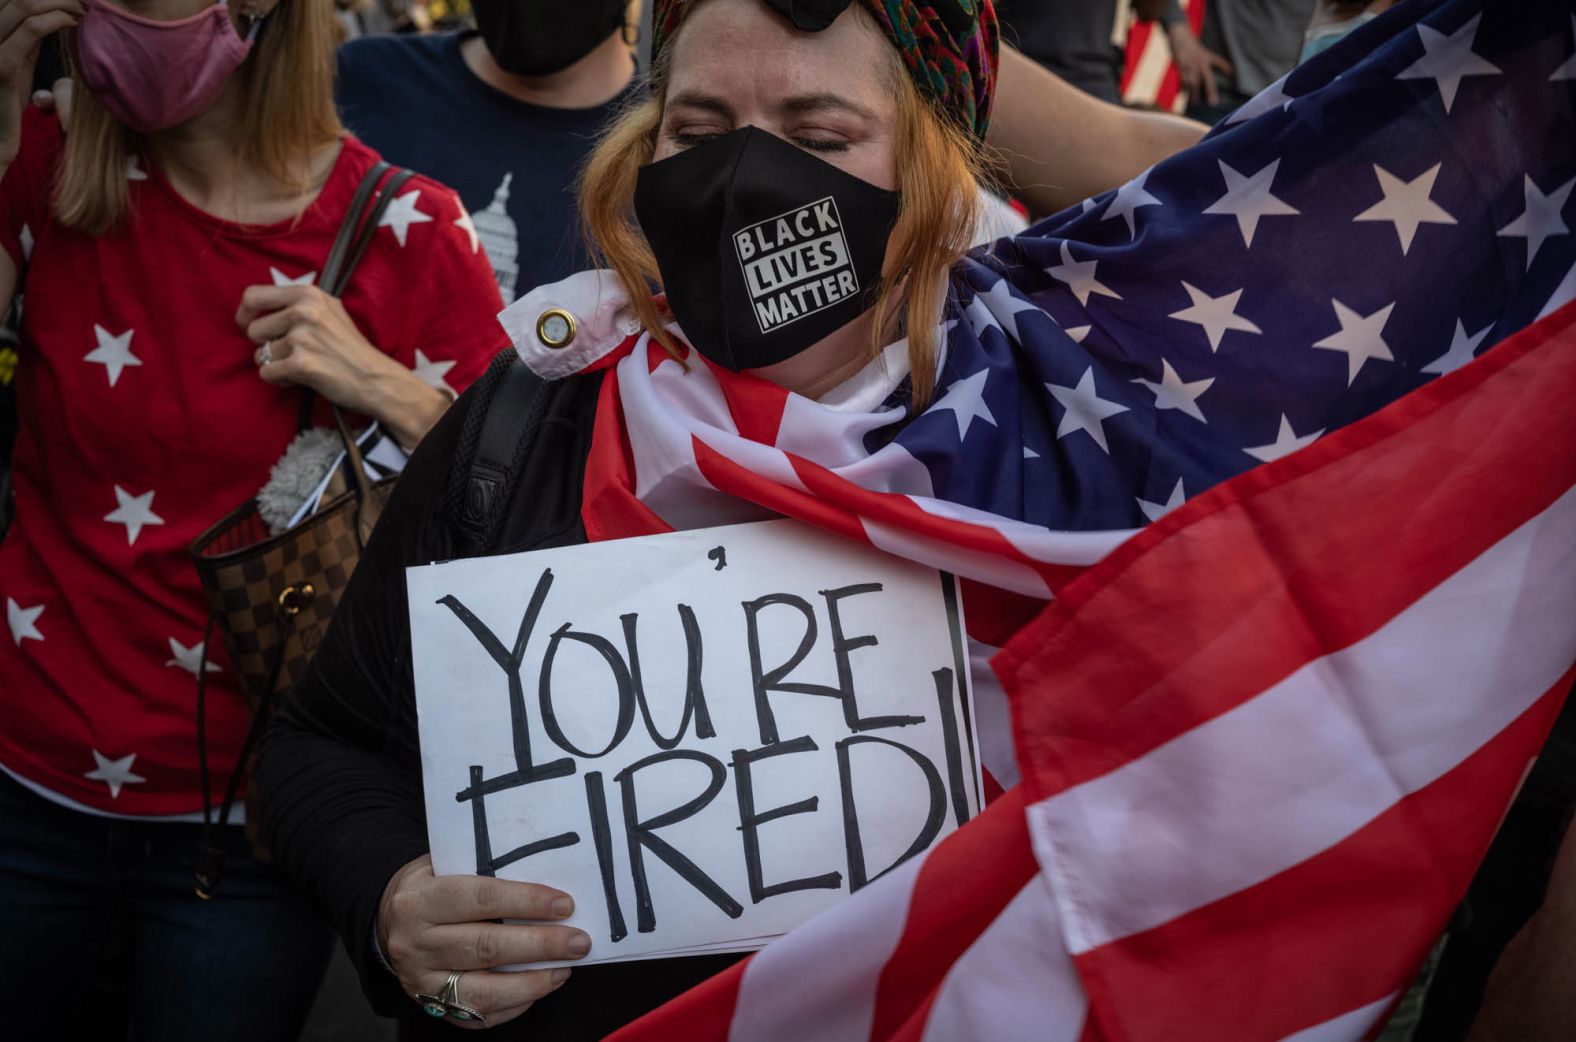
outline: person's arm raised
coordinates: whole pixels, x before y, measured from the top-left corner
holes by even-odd
[[[0,0],[0,180],[4,179],[21,146],[23,113],[27,105],[41,42],[52,33],[77,25],[85,11],[82,0]],[[16,292],[19,273],[16,262],[6,251],[0,250],[0,317],[8,311]]]
[[[1011,192],[1038,214],[1049,214],[1124,183],[1157,162],[1196,143],[1208,129],[1205,125],[1173,115],[1126,109],[1088,96],[1014,49],[1003,46],[993,116],[986,141],[1004,157]]]

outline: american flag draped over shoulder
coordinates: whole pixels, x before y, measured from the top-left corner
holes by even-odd
[[[619,1039],[1350,1039],[1382,1017],[1444,924],[1570,684],[1576,626],[1576,310],[1576,240],[1566,224],[1576,175],[1576,17],[1570,4],[1409,0],[1270,88],[1199,145],[1116,190],[972,257],[957,268],[936,401],[907,418],[901,347],[818,403],[690,357],[682,368],[642,336],[608,358],[582,513],[598,540],[786,514],[966,577],[970,634],[986,646],[1011,642],[993,664],[1011,701],[1012,733],[992,758],[989,705],[979,706],[986,765],[1011,789],[951,837],[734,969],[621,1032]]]

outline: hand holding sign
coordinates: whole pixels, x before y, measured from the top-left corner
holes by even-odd
[[[757,948],[920,852],[978,811],[979,797],[961,610],[952,577],[791,521],[774,521],[412,568],[407,576],[428,824],[435,872],[515,876],[574,892],[578,904],[572,920],[592,937],[591,962]]]
[[[573,913],[574,901],[566,893],[538,885],[472,876],[434,876],[429,855],[406,864],[391,879],[380,902],[377,922],[380,947],[407,994],[439,994],[451,971],[483,971],[465,976],[464,1001],[485,1016],[489,1027],[519,1016],[535,1001],[559,987],[571,975],[568,968],[504,974],[486,972],[502,966],[582,958],[590,949],[590,937],[571,927],[495,923],[487,920],[563,920]]]

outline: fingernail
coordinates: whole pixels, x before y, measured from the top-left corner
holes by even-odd
[[[553,970],[551,974],[551,982],[555,987],[560,985],[570,977],[572,971],[568,968],[559,968]]]
[[[582,932],[577,932],[568,941],[566,946],[571,958],[578,958],[583,956],[590,950],[591,941],[588,935]]]
[[[555,899],[551,906],[551,912],[555,917],[562,918],[568,917],[572,913],[574,908],[574,904],[571,898],[566,896]]]

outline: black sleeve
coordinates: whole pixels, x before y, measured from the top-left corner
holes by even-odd
[[[428,851],[409,645],[405,567],[449,557],[450,539],[442,505],[467,414],[488,379],[484,378],[452,406],[411,457],[336,609],[330,626],[304,677],[283,705],[261,743],[256,769],[261,834],[276,863],[315,899],[339,931],[374,1008],[389,1016],[410,1004],[370,946],[377,906],[388,880],[397,869]]]
[[[402,476],[306,673],[264,736],[256,768],[261,836],[284,871],[313,897],[339,931],[373,1008],[385,1016],[406,1015],[401,1038],[458,1039],[453,1027],[420,1015],[371,946],[378,903],[392,873],[427,850],[404,568],[459,556],[449,521],[450,478],[474,449],[479,423],[466,420],[501,380],[497,362],[422,441]],[[518,477],[507,495],[504,530],[488,552],[499,553],[582,542],[581,487],[601,373],[551,384],[534,450],[517,464]],[[565,986],[534,1004],[529,1015],[488,1034],[534,1042],[588,1042],[602,1037],[737,961],[725,954],[580,967]]]

